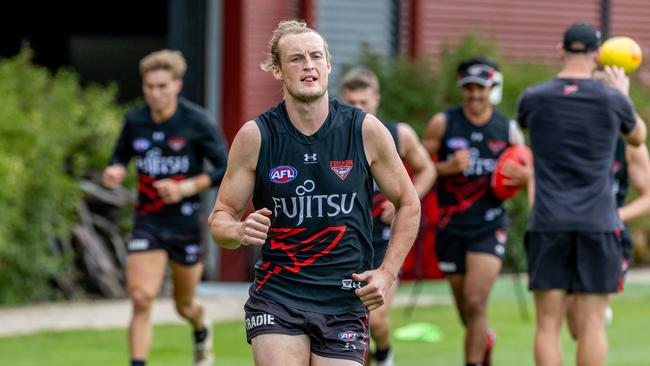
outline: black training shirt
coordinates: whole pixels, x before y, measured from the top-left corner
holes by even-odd
[[[505,212],[501,201],[493,194],[490,184],[490,180],[496,166],[498,158],[509,145],[509,119],[497,111],[493,112],[488,122],[480,126],[475,125],[465,116],[462,106],[456,106],[445,111],[446,124],[445,131],[438,154],[440,161],[451,160],[456,150],[470,150],[470,164],[468,168],[457,174],[439,177],[437,183],[440,215],[439,229],[461,233],[476,232],[477,228],[492,230],[497,226],[503,226]]]
[[[200,209],[200,197],[196,195],[184,198],[180,202],[168,205],[164,203],[153,185],[155,181],[168,178],[180,181],[204,173],[204,159],[210,161],[214,168],[208,173],[214,186],[218,185],[223,178],[227,161],[226,145],[222,136],[205,110],[183,98],[179,98],[177,111],[170,119],[162,123],[156,123],[151,119],[149,107],[145,106],[134,109],[129,112],[115,148],[111,163],[127,166],[130,160],[134,157],[138,178],[138,205],[135,219],[160,223],[170,226],[180,227],[196,222]]]
[[[597,80],[555,78],[530,88],[519,98],[518,121],[522,127],[529,130],[535,170],[535,201],[528,229],[538,231],[591,231],[608,232],[615,231],[619,222],[613,190],[614,179],[612,168],[614,161],[616,142],[620,132],[627,133],[631,132],[636,122],[634,110],[628,98],[618,91]]]

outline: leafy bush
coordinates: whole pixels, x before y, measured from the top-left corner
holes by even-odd
[[[24,50],[14,58],[0,60],[0,94],[3,98],[0,108],[0,175],[4,180],[0,192],[0,305],[36,300],[50,299],[57,296],[49,284],[53,275],[63,269],[64,261],[51,255],[51,246],[55,238],[67,238],[75,215],[75,209],[82,197],[77,181],[88,172],[104,168],[121,123],[123,110],[116,104],[116,86],[104,87],[92,85],[82,89],[78,76],[70,70],[61,70],[52,75],[46,69],[31,64],[31,51]]]

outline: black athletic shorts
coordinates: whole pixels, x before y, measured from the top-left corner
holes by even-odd
[[[561,289],[571,293],[589,293],[604,294],[617,292],[621,275],[622,252],[620,232],[543,231],[527,231],[525,238],[525,244],[528,262],[529,282],[529,289],[534,290]]]
[[[334,315],[329,315],[295,309],[268,299],[256,293],[249,291],[250,296],[245,305],[245,321],[247,340],[250,344],[253,338],[259,335],[266,334],[305,335],[309,337],[311,345],[311,352],[317,355],[328,358],[352,360],[364,365],[369,341],[368,312],[365,306],[351,312]]]
[[[203,249],[201,245],[201,236],[199,223],[188,227],[179,228],[167,227],[163,225],[156,225],[147,222],[137,221],[127,244],[127,249],[129,254],[155,250],[165,250],[168,254],[170,259],[180,264],[187,265],[194,265],[201,261],[203,253]]]
[[[465,232],[454,230],[446,229],[438,231],[436,241],[436,251],[438,258],[438,265],[440,270],[446,274],[461,274],[466,272],[466,256],[468,252],[489,253],[499,258],[503,258],[506,249],[507,235],[507,226],[504,224],[487,228],[479,228]]]

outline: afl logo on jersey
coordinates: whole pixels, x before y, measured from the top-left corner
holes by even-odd
[[[469,144],[468,140],[462,137],[453,137],[447,140],[447,145],[450,150],[456,150],[467,149],[469,148]]]
[[[269,174],[269,177],[272,182],[280,184],[287,183],[293,180],[297,177],[298,173],[294,167],[284,165],[286,166],[279,166],[272,169]]]
[[[148,139],[144,138],[137,138],[133,140],[133,149],[137,152],[141,153],[147,150],[151,147],[151,143]]]

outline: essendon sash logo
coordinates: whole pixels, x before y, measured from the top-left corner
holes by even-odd
[[[487,143],[488,148],[489,148],[494,155],[498,155],[501,151],[505,149],[506,145],[506,142],[501,140],[488,140]]]
[[[353,167],[353,160],[343,160],[339,161],[330,161],[330,167],[334,172],[341,180],[345,180]]]
[[[565,85],[563,91],[564,96],[567,96],[577,92],[579,89],[578,85],[574,83],[570,85]]]
[[[168,142],[168,146],[174,151],[177,152],[183,149],[185,146],[187,142],[187,138],[183,137],[173,136],[175,137],[170,137],[167,142]]]

